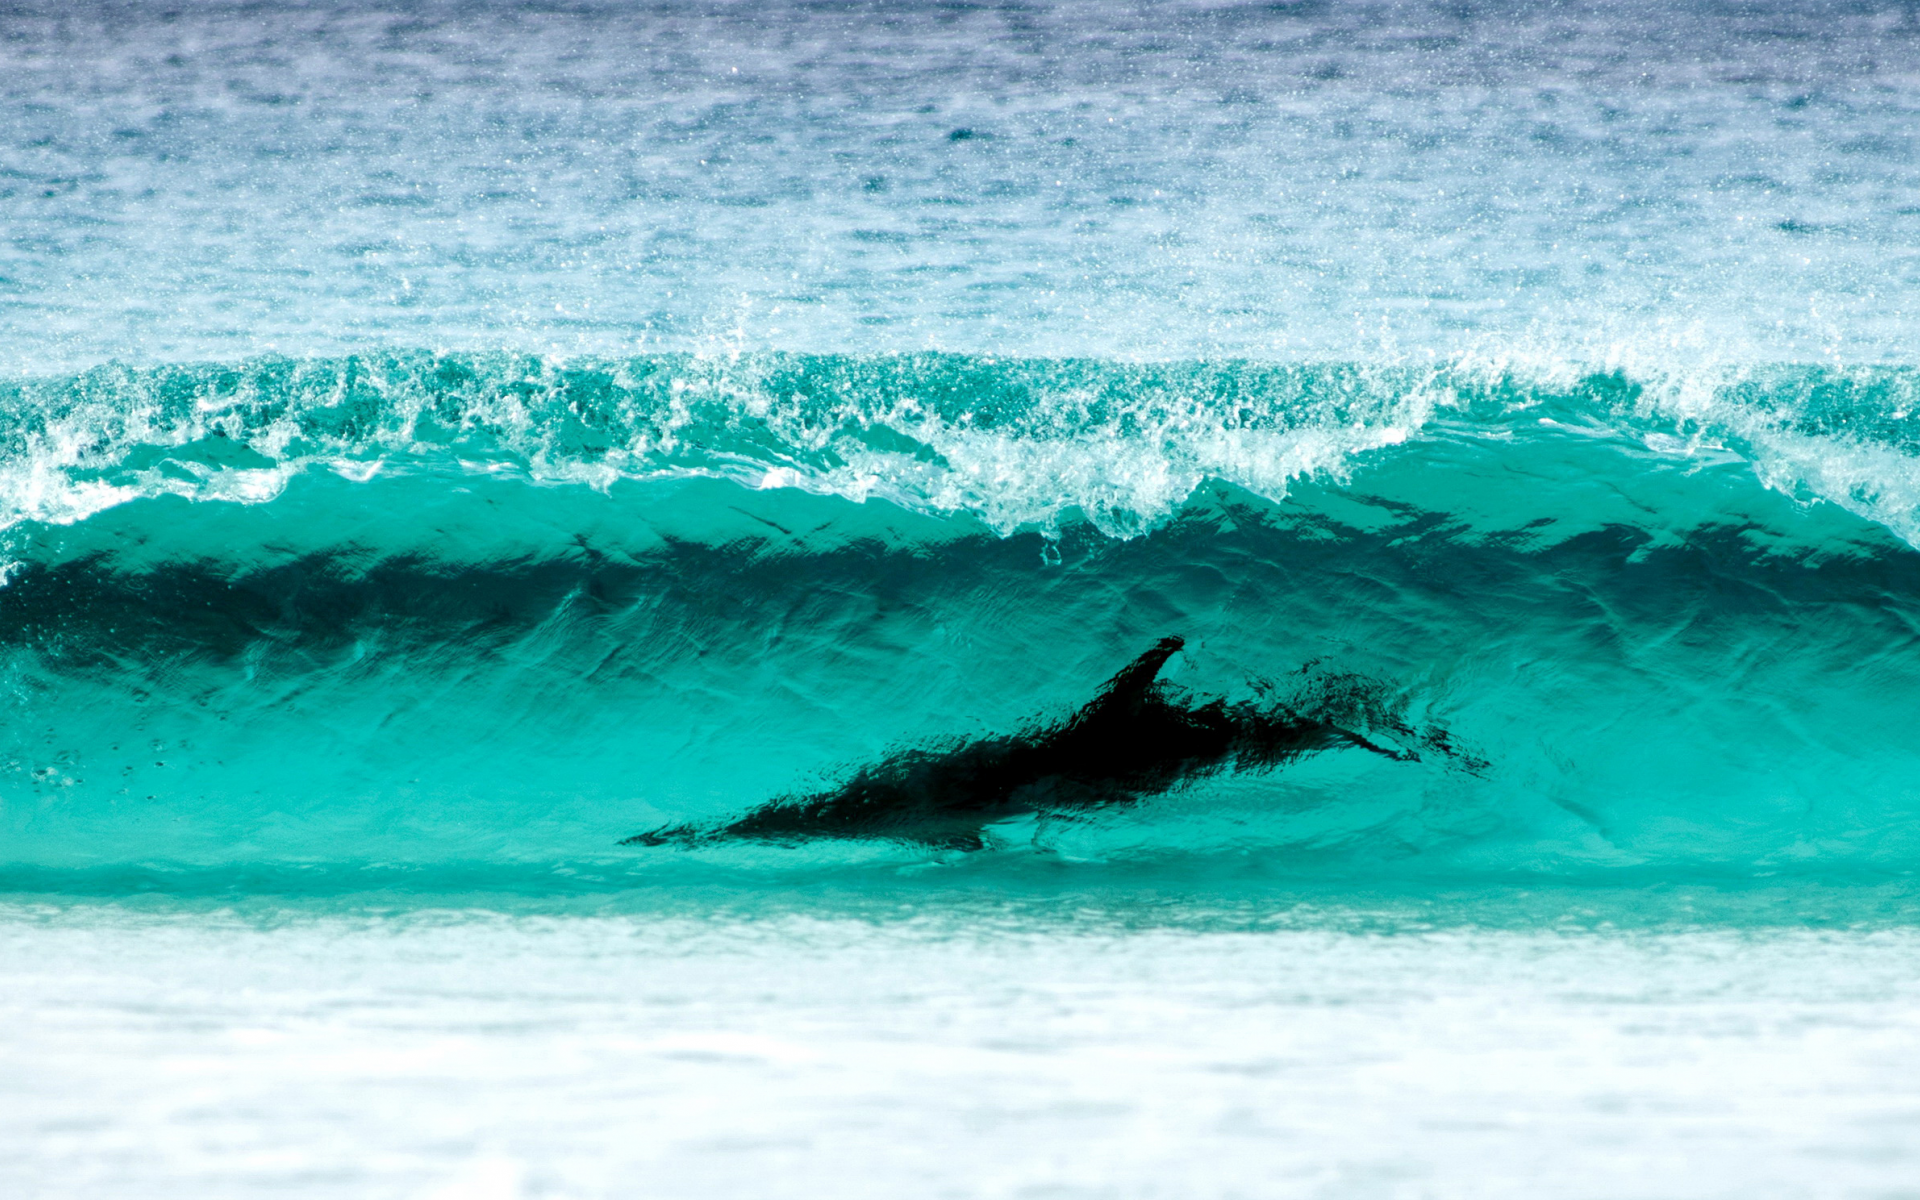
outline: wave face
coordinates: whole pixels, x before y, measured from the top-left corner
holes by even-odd
[[[1895,876],[1920,867],[1920,654],[1920,493],[1914,371],[1786,365],[1668,378],[1611,368],[1014,360],[959,355],[658,357],[593,361],[397,352],[350,358],[119,369],[5,383],[0,451],[7,579],[0,591],[0,682],[14,706],[0,755],[0,867],[15,887],[97,886],[102,881],[478,878],[594,888],[704,872],[870,869],[943,862],[1017,873],[1082,860],[1160,870],[1377,878]],[[1082,821],[1003,821],[974,855],[891,841],[623,849],[620,839],[664,824],[714,821],[836,782],[898,750],[1010,733],[1070,714],[1122,665],[1167,634],[1187,639],[1164,675],[1181,692],[1239,698],[1318,679],[1367,678],[1411,725],[1438,730],[1483,768],[1336,749],[1268,774],[1222,773]]]

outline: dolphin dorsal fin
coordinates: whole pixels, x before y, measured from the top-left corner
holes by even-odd
[[[1165,663],[1184,646],[1184,639],[1178,636],[1169,636],[1163,638],[1152,648],[1140,656],[1117,674],[1103,687],[1093,706],[1102,706],[1116,702],[1129,702],[1141,698],[1154,683]]]

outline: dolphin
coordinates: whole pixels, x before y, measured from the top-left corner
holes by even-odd
[[[1415,751],[1376,743],[1359,733],[1282,704],[1211,700],[1195,703],[1173,694],[1157,676],[1185,640],[1169,635],[1108,681],[1092,701],[1062,722],[940,749],[913,749],[893,754],[828,791],[774,799],[723,825],[671,825],[622,839],[621,846],[691,845],[726,840],[790,843],[811,839],[892,839],[962,850],[983,849],[985,826],[1024,814],[1071,816],[1162,794],[1187,781],[1230,769],[1268,771],[1326,749],[1353,747],[1400,761],[1418,761]],[[1443,735],[1426,743],[1451,754]],[[1406,725],[1387,719],[1388,728],[1411,734]]]

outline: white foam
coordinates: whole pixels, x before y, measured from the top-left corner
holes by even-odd
[[[300,472],[322,468],[361,482],[394,471],[481,471],[605,489],[624,479],[703,474],[942,513],[969,513],[997,531],[1055,530],[1077,513],[1109,536],[1132,537],[1167,519],[1206,480],[1221,480],[1277,501],[1301,478],[1341,480],[1369,456],[1419,437],[1438,414],[1492,444],[1544,419],[1630,434],[1664,456],[1745,454],[1761,483],[1802,499],[1828,499],[1920,545],[1920,474],[1912,446],[1810,424],[1813,389],[1872,379],[1870,368],[1785,368],[1726,362],[1699,345],[1608,343],[1584,359],[1522,343],[1473,350],[1446,364],[1300,367],[1193,363],[1152,366],[905,359],[683,358],[598,365],[610,383],[585,402],[567,391],[567,363],[505,357],[451,360],[467,379],[441,380],[442,359],[414,352],[364,360],[103,372],[18,387],[12,447],[0,460],[0,525],[75,522],[139,497],[170,495],[205,501],[268,503]],[[1881,372],[1890,412],[1856,414],[1867,423],[1905,420],[1920,383]],[[958,407],[971,386],[1005,411]],[[1612,394],[1589,393],[1596,374],[1616,380]]]
[[[1910,1130],[1920,1115],[1920,1007],[1913,931],[1451,932],[1368,935],[1302,928],[1257,932],[802,917],[737,922],[662,918],[507,919],[482,913],[241,923],[218,915],[142,916],[111,906],[51,914],[13,907],[0,923],[0,1190],[12,1195],[191,1197],[809,1197],[1093,1195],[1123,1197],[1456,1196],[1542,1200],[1896,1194],[1920,1171]]]

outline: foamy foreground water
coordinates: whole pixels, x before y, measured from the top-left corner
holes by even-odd
[[[987,914],[508,915],[471,911],[336,915],[12,904],[0,924],[0,1193],[9,1196],[832,1197],[1894,1197],[1920,1193],[1920,931],[1558,928],[1438,929],[1324,914],[1218,924]]]

